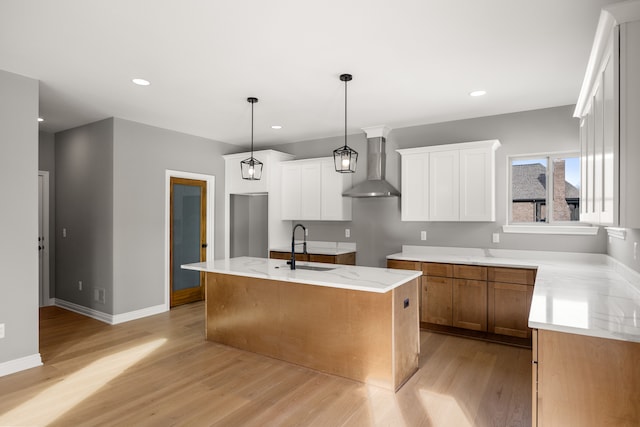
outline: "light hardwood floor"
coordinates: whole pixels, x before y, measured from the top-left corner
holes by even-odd
[[[468,427],[493,426],[529,426],[531,418],[531,350],[421,331],[420,370],[396,393],[205,341],[203,302],[174,308],[167,313],[113,326],[55,307],[41,309],[40,348],[44,366],[0,378],[0,425],[107,426],[165,426],[174,425],[203,426],[443,426]]]

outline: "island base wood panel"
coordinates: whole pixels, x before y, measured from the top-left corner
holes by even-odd
[[[534,348],[533,378],[537,377],[537,397],[533,401],[533,425],[538,427],[569,426],[592,427],[619,426],[640,426],[640,343],[622,341],[543,330],[537,330],[537,344]],[[536,392],[536,383],[533,387],[534,397]]]
[[[206,336],[208,340],[276,358],[317,370],[394,390],[398,389],[418,370],[419,342],[418,295],[418,278],[414,279],[384,294],[214,273],[207,273],[206,292]]]

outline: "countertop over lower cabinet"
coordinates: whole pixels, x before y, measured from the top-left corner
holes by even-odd
[[[349,265],[306,262],[296,262],[297,270],[291,270],[284,260],[250,257],[238,257],[185,265],[181,268],[200,271],[266,279],[345,289],[378,293],[385,293],[413,279],[421,276],[421,272]],[[310,267],[323,270],[310,270],[305,267]]]
[[[390,255],[386,259],[413,261],[525,268],[537,268],[537,272],[528,325],[532,328],[631,342],[640,342],[640,274],[623,265],[607,255],[597,254],[466,248],[416,246],[403,246],[402,252]]]

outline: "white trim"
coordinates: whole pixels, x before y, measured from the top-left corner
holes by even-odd
[[[49,203],[49,171],[38,171],[38,177],[42,176],[42,184],[43,186],[42,199],[37,202],[42,204],[42,236],[45,237],[44,244],[44,249],[42,252],[43,259],[42,274],[42,289],[39,289],[39,295],[41,291],[41,298],[42,304],[41,306],[51,305],[50,290],[50,245],[52,244],[50,236],[49,223],[50,208]]]
[[[167,311],[165,304],[161,304],[154,306],[145,308],[129,312],[115,315],[112,316],[111,324],[114,325],[150,316],[162,313]]]
[[[214,251],[215,245],[215,223],[214,219],[215,207],[215,176],[167,169],[165,172],[165,265],[165,296],[164,311],[170,310],[170,179],[173,177],[206,181],[207,185],[207,245],[206,260],[215,260],[215,255]]]
[[[27,356],[5,362],[0,363],[0,377],[12,374],[21,371],[29,369],[43,365],[40,353],[38,353],[31,355]]]
[[[539,234],[558,235],[597,235],[599,227],[595,226],[566,226],[535,224],[537,225],[502,225],[503,233]]]
[[[396,149],[395,151],[401,155],[421,153],[428,153],[442,151],[459,150],[475,148],[482,148],[491,147],[495,152],[502,144],[496,139],[491,140],[487,140],[447,144],[443,144],[404,149]]]
[[[626,238],[626,229],[622,228],[614,227],[604,227],[607,232],[609,238],[610,237],[616,238],[618,239],[625,240]]]
[[[114,325],[154,315],[162,313],[167,310],[164,304],[162,304],[133,311],[121,314],[113,315],[80,305],[67,301],[54,298],[52,301],[55,306],[101,321],[110,325]]]
[[[108,314],[94,309],[90,308],[57,298],[55,298],[54,301],[55,306],[63,308],[103,322],[109,324],[113,324],[113,315]]]

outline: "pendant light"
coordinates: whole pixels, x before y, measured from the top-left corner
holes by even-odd
[[[253,157],[253,139],[254,127],[253,112],[254,108],[253,104],[258,103],[258,99],[254,97],[250,97],[246,99],[251,105],[251,157],[241,161],[241,168],[242,178],[248,180],[260,180],[261,178],[263,163]]]
[[[341,74],[339,79],[345,83],[345,134],[344,139],[345,143],[343,147],[339,147],[333,151],[335,170],[340,173],[355,173],[358,153],[347,145],[347,82],[352,80],[352,75],[348,74]]]

